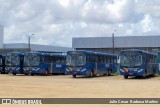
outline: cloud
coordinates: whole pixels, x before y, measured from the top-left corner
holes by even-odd
[[[140,13],[140,15],[135,12],[135,8],[136,2],[133,0],[112,0],[112,2],[110,1],[105,1],[103,0],[103,2],[100,0],[101,1],[93,0],[89,0],[89,1],[85,3],[84,10],[82,14],[84,19],[88,20],[87,21],[106,23],[116,23],[135,22],[140,20],[136,20],[142,15]]]
[[[27,43],[27,39],[31,34],[35,34],[31,41],[33,43],[49,45],[67,46],[71,46],[72,42],[72,37],[95,37],[110,36],[116,28],[115,36],[138,35],[147,35],[160,34],[159,28],[160,26],[158,23],[160,23],[159,17],[160,17],[159,9],[160,1],[158,0],[125,0],[46,0],[15,0],[17,1],[11,0],[0,0],[0,24],[5,25],[5,30],[4,35],[5,43],[22,42]]]

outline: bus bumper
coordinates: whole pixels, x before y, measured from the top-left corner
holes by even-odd
[[[91,71],[87,70],[83,71],[72,71],[72,75],[90,75]]]
[[[126,68],[120,67],[120,74],[126,76],[143,76],[145,74],[145,70],[144,67],[136,68],[133,69],[132,67],[132,69],[128,68]]]
[[[128,76],[143,76],[144,72],[142,71],[140,72],[131,71],[127,72],[120,72],[121,75]]]
[[[11,73],[14,74],[24,74],[29,75],[29,72],[25,70],[24,71],[16,70],[12,70]]]

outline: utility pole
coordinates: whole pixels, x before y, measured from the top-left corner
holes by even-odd
[[[30,50],[30,35],[28,38],[28,47]]]
[[[114,32],[112,34],[112,52],[114,55],[115,51],[115,37],[114,39],[115,34],[113,34],[117,31],[115,29]]]
[[[114,47],[115,49],[114,44],[114,33],[112,33],[112,52],[114,55]]]
[[[31,52],[31,46],[30,39],[31,41],[31,36],[28,36],[28,47]],[[33,33],[32,36],[34,35]]]

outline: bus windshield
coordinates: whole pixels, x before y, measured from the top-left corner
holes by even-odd
[[[5,64],[5,65],[10,66],[11,66],[11,55],[6,55]]]
[[[40,57],[38,55],[34,54],[28,54],[24,56],[24,66],[30,66],[31,67],[38,66],[40,62]]]
[[[20,64],[20,56],[16,55],[12,55],[11,58],[11,64],[12,66],[16,66]]]
[[[86,56],[83,54],[71,54],[67,55],[67,65],[70,66],[84,66],[86,63]]]
[[[129,52],[125,53],[122,53],[120,58],[120,62],[122,66],[127,67],[136,67],[141,66],[142,62],[142,55],[139,53],[134,53]]]
[[[10,54],[6,56],[6,61],[5,62],[7,66],[16,66],[20,64],[20,56],[15,54]]]

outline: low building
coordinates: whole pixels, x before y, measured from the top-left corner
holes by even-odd
[[[26,43],[13,43],[11,44],[3,44],[3,48],[1,50],[0,48],[0,53],[16,52],[18,51],[19,52],[28,52],[33,51],[31,52],[35,51],[38,52],[36,51],[47,52],[63,52],[61,53],[65,52],[73,50],[71,49],[73,48],[65,47],[53,46],[45,45],[31,44],[29,49],[29,45]]]
[[[152,36],[122,36],[114,37],[114,43],[112,37],[85,37],[73,38],[72,41],[72,48],[74,48],[76,50],[89,50],[98,51],[102,52],[113,53],[113,52],[118,54],[121,50],[126,49],[140,49],[148,51],[158,51],[160,48],[160,35],[156,35]],[[114,44],[114,52],[113,49],[113,42]]]

